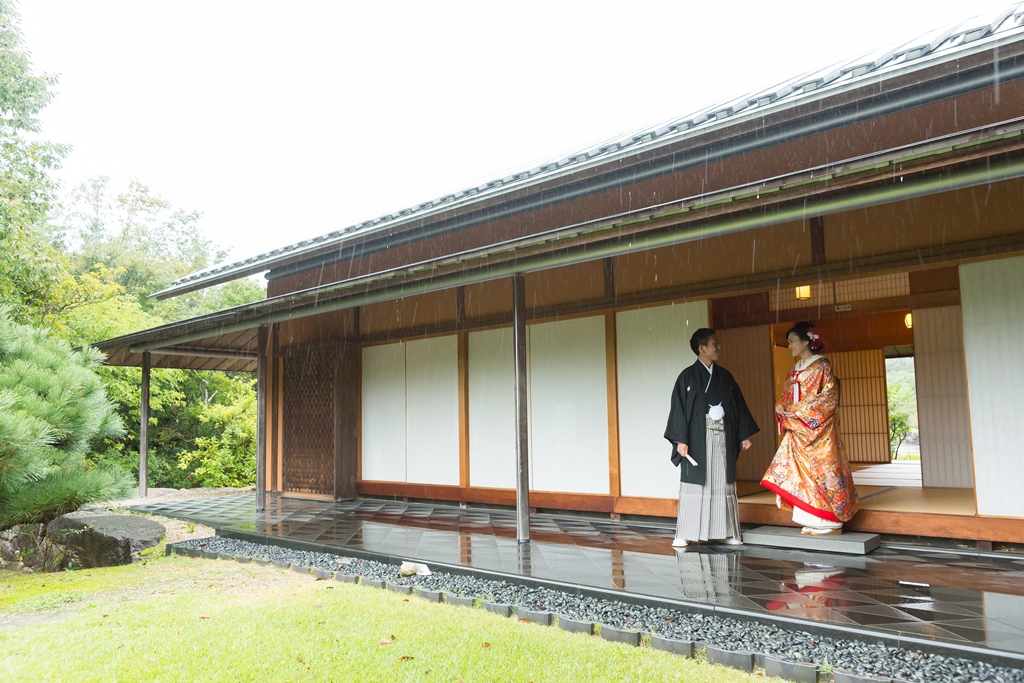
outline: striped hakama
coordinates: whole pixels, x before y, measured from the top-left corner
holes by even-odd
[[[684,482],[680,483],[680,498],[675,537],[689,542],[741,538],[738,516],[738,501],[735,483],[726,483],[726,452],[724,422],[706,417],[707,451],[707,477],[704,486]]]

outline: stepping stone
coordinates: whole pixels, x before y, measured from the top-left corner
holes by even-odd
[[[563,630],[573,633],[583,633],[587,635],[593,635],[594,629],[594,623],[578,621],[559,615],[558,620],[558,626]]]
[[[633,631],[615,628],[610,626],[601,625],[601,637],[607,641],[622,643],[633,646],[639,646],[640,642],[641,633],[637,631]]]
[[[815,536],[802,534],[800,528],[790,527],[763,526],[742,533],[742,539],[745,544],[756,546],[767,546],[811,551],[857,555],[865,555],[880,547],[880,536],[876,534],[853,532],[847,532],[833,536]]]
[[[437,591],[432,591],[417,587],[416,587],[414,592],[417,597],[433,602],[441,602],[441,592]]]
[[[652,634],[651,639],[651,648],[664,651],[686,657],[692,657],[694,644],[692,641],[685,641]]]
[[[817,665],[811,664],[790,662],[769,657],[765,657],[764,667],[766,675],[770,677],[777,677],[798,683],[817,683],[818,679]]]
[[[551,626],[553,613],[544,611],[534,611],[522,608],[517,608],[516,612],[517,618],[521,621],[527,621],[546,626]]]
[[[753,671],[754,661],[754,654],[747,652],[734,652],[708,646],[706,649],[706,655],[709,662],[726,666],[748,672]]]
[[[512,610],[510,605],[499,603],[494,603],[486,601],[481,601],[481,607],[486,610],[507,618],[511,616]]]
[[[473,607],[475,602],[475,598],[471,596],[461,596],[446,592],[444,594],[445,601],[449,604],[469,607]]]

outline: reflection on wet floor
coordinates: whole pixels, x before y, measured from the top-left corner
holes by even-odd
[[[1024,652],[1024,560],[883,547],[864,557],[831,555],[747,546],[698,545],[677,552],[671,548],[672,528],[591,519],[536,516],[531,520],[531,542],[522,549],[516,541],[514,511],[363,499],[334,503],[268,496],[267,510],[257,515],[253,495],[180,501],[139,506],[134,509],[199,522],[221,529],[261,534],[320,544],[337,553],[352,548],[432,562],[452,564],[676,600],[776,614],[799,619],[979,645],[998,650]]]

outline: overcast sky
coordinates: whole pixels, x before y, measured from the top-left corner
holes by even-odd
[[[59,75],[58,96],[43,114],[45,137],[74,147],[59,175],[66,188],[98,175],[108,175],[117,188],[136,177],[180,208],[203,212],[203,228],[219,244],[231,248],[233,260],[401,209],[638,127],[668,119],[874,48],[1006,6],[1006,0],[911,0],[704,2],[678,0],[449,2],[445,0],[296,2],[21,0],[22,29],[36,69]]]

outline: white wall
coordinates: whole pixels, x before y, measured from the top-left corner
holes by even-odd
[[[1024,257],[1016,257],[960,266],[961,304],[963,316],[965,351],[978,511],[982,515],[1024,517],[1024,420],[1020,419],[1024,412]]]
[[[470,485],[484,487],[515,488],[515,381],[513,335],[512,327],[468,333],[469,433]]]
[[[385,481],[459,485],[457,336],[439,337],[363,348],[361,479]]]
[[[363,365],[362,372],[361,478],[365,480],[375,480],[403,482],[407,481],[406,473],[405,346],[401,343],[362,348]]]
[[[914,355],[923,485],[927,487],[948,487],[973,488],[973,471],[961,309],[959,305],[933,308],[915,309],[913,315]]]
[[[609,494],[607,375],[604,315],[531,325],[528,329],[530,384],[531,441],[531,487],[537,490]]]
[[[678,470],[670,463],[670,445],[663,437],[669,409],[671,392],[678,373],[694,362],[695,358],[689,347],[689,338],[696,329],[709,326],[706,300],[616,313],[617,363],[621,495],[627,496],[677,498],[679,489]]]
[[[418,483],[459,485],[458,375],[458,348],[456,335],[450,335],[406,342],[406,441],[407,481]]]

